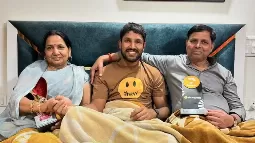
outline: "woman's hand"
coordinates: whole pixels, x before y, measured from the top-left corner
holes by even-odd
[[[54,112],[59,115],[63,116],[65,115],[67,111],[69,106],[72,106],[72,102],[69,98],[59,95],[55,98],[58,102],[59,103],[55,104],[55,106],[53,108]]]
[[[59,101],[54,98],[51,98],[47,100],[43,103],[40,103],[40,108],[39,112],[46,113],[46,114],[53,113],[54,112],[53,108]]]

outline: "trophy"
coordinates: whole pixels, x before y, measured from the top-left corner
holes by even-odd
[[[46,101],[47,99],[47,85],[46,80],[42,77],[41,77],[34,88],[33,88],[31,92],[26,95],[27,98],[31,100],[33,100],[37,102],[42,103]],[[36,125],[38,129],[38,131],[43,132],[49,131],[52,125],[53,126],[58,120],[57,115],[53,114],[53,115],[42,113],[36,113],[36,116],[34,117]]]
[[[180,113],[182,115],[205,115],[207,114],[207,110],[204,107],[203,97],[202,90],[202,84],[197,76],[186,76],[183,81],[182,86],[182,97]]]

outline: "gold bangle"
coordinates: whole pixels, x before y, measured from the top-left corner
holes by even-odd
[[[35,101],[33,100],[30,104],[30,113],[33,114],[34,112],[34,107]]]

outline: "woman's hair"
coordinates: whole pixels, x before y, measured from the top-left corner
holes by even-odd
[[[71,42],[68,37],[68,36],[63,33],[63,32],[55,30],[52,30],[48,32],[44,35],[43,46],[43,52],[45,50],[46,42],[48,38],[49,37],[55,35],[57,35],[61,37],[65,43],[68,48],[69,48],[73,47],[71,46]]]

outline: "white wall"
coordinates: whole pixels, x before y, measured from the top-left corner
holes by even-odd
[[[255,95],[254,91],[254,87],[255,75],[254,77],[255,69],[255,65],[254,67],[255,59],[255,53],[253,57],[246,57],[246,62],[245,67],[247,72],[246,73],[245,77],[246,83],[245,81],[246,85],[245,83],[246,88],[245,89],[246,97],[244,98],[244,102],[248,104],[244,105],[246,106],[246,109],[250,109],[251,111],[246,112],[248,113],[247,115],[247,119],[254,118],[255,120],[255,113],[254,109],[250,108],[252,104],[255,104],[255,100],[254,95]]]
[[[243,23],[247,24],[246,31],[246,35],[255,35],[255,0],[228,0],[224,3],[212,3],[190,2],[133,2],[121,0],[46,0],[42,0],[38,1],[32,0],[0,0],[0,98],[6,93],[2,90],[6,88],[6,38],[6,24],[7,20],[46,20],[91,21],[126,22],[131,21],[141,23]]]
[[[0,0],[0,106],[4,104],[5,100],[6,97],[3,95],[7,95],[5,94],[6,84],[6,51],[7,51],[6,46],[6,23],[5,25],[6,19],[6,15],[5,17],[6,11],[6,6],[7,2],[3,1]],[[0,107],[0,111],[1,113],[1,109]]]

